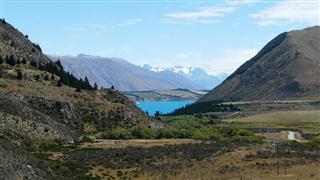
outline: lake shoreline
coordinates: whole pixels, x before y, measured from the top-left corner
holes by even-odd
[[[161,114],[166,114],[174,111],[175,109],[183,107],[194,102],[195,101],[188,100],[186,101],[150,101],[136,102],[136,105],[145,112],[148,112],[149,115],[156,115],[154,114],[158,111]]]

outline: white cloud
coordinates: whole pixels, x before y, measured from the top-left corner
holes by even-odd
[[[197,24],[195,23],[202,24],[211,24],[220,22],[222,20],[215,19],[215,18],[223,16],[226,14],[233,12],[235,9],[235,7],[229,6],[207,6],[199,8],[198,9],[194,11],[184,12],[180,12],[170,13],[165,15],[167,18],[163,20],[164,23],[185,24]]]
[[[257,23],[262,26],[273,25],[280,25],[292,23],[305,23],[315,25],[315,24],[319,24],[319,2],[317,1],[292,1],[286,0],[288,1],[282,1],[273,6],[267,8],[259,12],[249,15],[253,18],[257,19],[258,21]]]

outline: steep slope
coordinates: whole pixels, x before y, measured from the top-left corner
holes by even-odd
[[[176,66],[167,68],[153,67],[147,64],[143,65],[143,68],[156,72],[160,74],[169,75],[173,76],[173,75],[182,77],[188,80],[194,84],[198,86],[203,90],[207,90],[211,89],[215,87],[223,81],[227,76],[227,74],[211,75],[204,71],[203,69],[195,67],[190,67]]]
[[[64,71],[60,62],[53,62],[42,53],[40,46],[36,45],[30,41],[19,31],[3,20],[0,21],[0,102],[0,134],[10,139],[18,140],[23,142],[30,141],[42,141],[55,140],[69,142],[73,142],[78,140],[79,136],[101,131],[105,131],[117,127],[129,128],[137,126],[148,126],[154,122],[132,102],[115,90],[111,89],[95,90],[89,85],[87,81],[79,80]]]
[[[320,42],[320,26],[315,26],[301,30],[297,30],[283,33],[279,35],[271,41],[259,51],[257,55],[242,65],[221,84],[210,92],[201,98],[198,102],[204,102],[217,100],[230,101],[266,100],[281,100],[304,99],[319,99],[320,91]]]
[[[49,58],[48,58],[43,54],[41,49],[39,45],[34,43],[33,43],[29,40],[27,35],[24,35],[4,20],[1,20],[0,25],[0,52],[3,58],[3,60],[6,56],[10,57],[11,56],[15,59],[21,61],[25,60],[28,61],[37,60],[38,62],[39,63],[46,64],[50,62]]]
[[[59,57],[55,56],[50,56],[51,58],[56,60],[59,58],[66,70],[73,73],[76,77],[83,78],[88,77],[89,81],[93,83],[96,82],[99,87],[110,87],[113,85],[117,90],[124,91],[135,91],[156,90],[175,89],[180,88],[197,89],[201,89],[188,80],[182,77],[175,74],[169,76],[156,73],[143,68],[132,64],[122,59],[114,58],[106,58],[81,54],[76,57],[68,56],[63,56]]]

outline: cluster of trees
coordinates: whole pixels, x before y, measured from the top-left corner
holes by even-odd
[[[180,129],[171,127],[169,128],[156,129],[146,128],[129,129],[119,128],[113,129],[104,133],[101,138],[110,139],[163,139],[161,138],[169,139],[188,138],[200,140],[223,140],[238,141],[261,142],[261,137],[254,136],[250,131],[242,129],[224,128],[217,128],[208,126],[210,127],[204,127],[193,129]]]
[[[189,104],[181,108],[175,110],[171,113],[165,115],[173,116],[180,115],[191,115],[204,113],[211,112],[229,112],[240,111],[239,107],[233,104],[224,104],[220,101],[213,101],[211,102],[204,102]]]
[[[30,65],[36,68],[56,75],[60,77],[60,79],[57,84],[57,86],[62,86],[62,83],[63,84],[76,88],[76,91],[80,92],[82,89],[87,90],[97,90],[98,88],[97,84],[95,82],[94,86],[91,86],[87,77],[86,76],[84,80],[80,78],[80,79],[76,78],[72,73],[64,71],[63,67],[60,61],[61,60],[59,60],[55,62],[50,62],[45,65],[38,63],[34,60],[30,61]],[[11,56],[7,56],[4,58],[0,56],[0,64],[6,63],[7,64],[13,66],[20,64],[27,64],[27,62],[25,58],[24,58],[20,61],[21,60],[16,60],[13,55],[9,55]],[[22,71],[17,71],[17,79],[22,79],[21,72]],[[43,78],[46,80],[49,80],[48,74],[47,77]],[[51,76],[51,79],[54,79],[54,76]]]
[[[86,90],[97,90],[98,88],[97,84],[95,82],[95,85],[93,87],[91,86],[87,77],[84,80],[80,78],[81,79],[76,78],[72,73],[64,71],[63,67],[60,60],[59,60],[55,62],[50,62],[45,65],[42,65],[40,62],[39,65],[36,61],[32,61],[31,60],[30,65],[39,69],[56,75],[60,77],[60,79],[57,84],[57,86],[62,86],[62,84],[63,84],[76,88],[76,91],[79,92],[83,89]]]
[[[0,17],[0,22],[4,23],[2,24],[7,24],[6,20],[3,18],[2,20]]]
[[[4,58],[0,56],[0,64],[1,64],[5,63],[9,65],[14,66],[17,64],[25,64],[27,63],[25,58],[20,61],[21,60],[16,60],[13,55],[9,55],[11,56],[7,56]]]

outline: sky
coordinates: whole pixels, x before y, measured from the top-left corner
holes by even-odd
[[[1,17],[25,34],[34,42],[40,44],[44,53],[52,55],[71,55],[86,54],[105,57],[115,57],[122,58],[134,64],[140,65],[147,64],[158,67],[185,66],[201,67],[211,74],[228,73],[232,72],[243,63],[252,57],[269,41],[282,32],[305,28],[310,26],[319,25],[319,11],[320,2],[316,0],[301,1],[289,0],[280,1],[238,0],[219,0],[215,1],[189,0],[148,0],[48,0],[0,0],[0,13]]]

